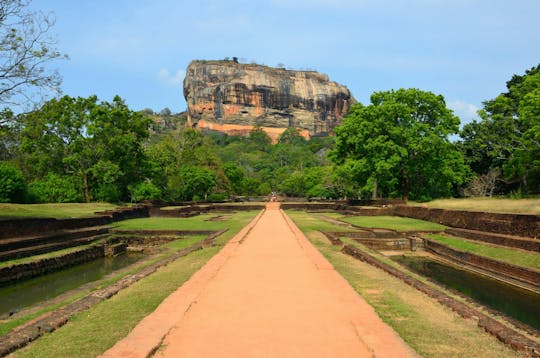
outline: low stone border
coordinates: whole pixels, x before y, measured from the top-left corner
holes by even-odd
[[[25,263],[11,265],[0,268],[0,284],[7,284],[21,280],[31,278],[53,272],[64,268],[96,259],[105,255],[104,249],[105,243],[100,244],[94,244],[86,248],[72,252],[59,256],[46,258]]]
[[[134,218],[149,217],[149,207],[144,206],[136,206],[125,208],[120,208],[113,210],[96,213],[96,216],[83,218],[56,219],[52,218],[30,218],[4,219],[0,220],[0,239],[23,236],[38,235],[43,235],[44,233],[55,232],[61,230],[70,230],[88,227],[104,226],[116,221]]]
[[[508,235],[471,230],[455,228],[447,228],[445,232],[451,235],[472,240],[484,242],[502,246],[517,248],[530,251],[540,252],[540,240],[535,239],[525,238]]]
[[[362,261],[374,266],[400,279],[409,285],[435,299],[440,303],[450,308],[464,318],[477,320],[477,325],[494,336],[505,344],[516,350],[524,352],[533,357],[540,357],[540,345],[530,339],[476,310],[458,301],[444,293],[424,283],[385,263],[357,248],[350,245],[344,245],[342,252]]]
[[[78,313],[88,309],[97,304],[113,296],[122,290],[153,273],[159,268],[168,264],[177,259],[202,248],[214,245],[216,239],[228,230],[227,229],[212,233],[210,236],[196,244],[184,249],[173,255],[149,266],[135,274],[127,276],[115,283],[105,288],[95,291],[84,297],[68,305],[42,316],[19,328],[14,329],[13,331],[0,338],[0,358],[27,345],[41,336],[45,333],[50,333],[67,323],[70,318]]]
[[[206,205],[189,205],[171,209],[163,210],[159,207],[150,207],[150,216],[155,217],[189,217],[205,213],[217,211],[220,212],[234,212],[238,211],[261,210],[265,208],[265,204],[248,204],[238,205],[216,204],[210,204]]]
[[[443,257],[449,258],[454,261],[456,261],[495,273],[495,274],[505,276],[534,286],[540,289],[540,271],[529,268],[519,266],[481,256],[471,253],[458,250],[445,245],[430,239],[423,238],[425,248]]]
[[[456,210],[452,210],[403,205],[398,205],[392,208],[392,215],[401,216],[435,222],[448,226],[459,228],[488,232],[540,239],[540,215],[512,214],[493,213]]]

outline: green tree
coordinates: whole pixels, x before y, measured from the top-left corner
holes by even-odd
[[[94,199],[114,201],[128,198],[127,186],[139,182],[143,179],[147,171],[146,159],[142,145],[148,134],[150,119],[137,112],[130,111],[121,98],[116,96],[112,103],[106,102],[98,103],[95,95],[88,98],[74,98],[66,96],[46,102],[40,109],[23,116],[20,148],[28,177],[39,179],[45,177],[50,171],[59,175],[69,175],[77,179],[81,184],[82,195],[87,202]]]
[[[18,167],[11,163],[7,162],[0,162],[0,202],[11,202],[20,203],[24,202],[26,191],[26,187],[23,175],[21,171]]]
[[[61,81],[58,72],[47,68],[47,64],[57,59],[64,57],[55,47],[55,39],[50,32],[55,23],[52,15],[39,12],[34,12],[29,9],[30,1],[20,0],[1,0],[0,5],[0,104],[10,104],[33,98],[37,94],[42,94],[58,89]]]
[[[162,194],[160,189],[156,186],[150,181],[147,181],[138,183],[135,185],[129,187],[130,192],[132,201],[137,202],[145,200],[151,200],[160,199]]]
[[[522,189],[534,193],[540,193],[540,64],[528,70],[522,75],[514,75],[507,83],[507,92],[502,93],[495,98],[484,103],[483,109],[479,113],[482,120],[465,125],[461,133],[462,140],[460,145],[474,172],[479,175],[487,174],[490,170],[501,169],[508,184],[518,183]]]
[[[412,198],[416,200],[425,200],[435,197],[452,195],[454,186],[459,185],[463,182],[466,171],[462,155],[449,140],[449,136],[458,132],[459,120],[446,105],[442,96],[416,89],[401,89],[396,91],[376,92],[371,97],[371,103],[368,107],[360,104],[354,105],[342,125],[336,129],[336,148],[332,154],[333,161],[339,165],[344,163],[347,159],[356,161],[357,177],[366,186],[380,190],[385,196],[400,196],[405,200]]]
[[[178,186],[181,194],[180,197],[183,200],[192,200],[196,197],[200,197],[206,199],[208,195],[215,187],[217,183],[215,173],[210,170],[209,169],[195,166],[185,166],[181,168],[178,177]]]
[[[224,172],[231,185],[231,190],[233,194],[239,195],[244,192],[245,179],[245,175],[241,167],[231,162],[229,162],[224,164],[223,169]]]
[[[43,179],[33,181],[29,184],[28,189],[31,202],[46,203],[54,202],[61,203],[79,202],[83,199],[79,185],[75,182],[74,177],[68,176],[61,176],[51,172],[46,175]]]
[[[19,139],[20,127],[18,122],[17,117],[11,110],[6,108],[0,112],[0,160],[6,161],[13,159],[17,155],[19,143]]]

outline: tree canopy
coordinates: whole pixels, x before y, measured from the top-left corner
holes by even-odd
[[[384,196],[396,196],[400,194],[405,201],[410,197],[416,200],[426,200],[435,197],[452,195],[453,187],[462,183],[466,171],[461,154],[449,140],[449,136],[458,132],[459,120],[446,105],[443,96],[415,89],[402,89],[395,91],[376,92],[371,97],[371,105],[355,104],[341,126],[336,129],[336,148],[331,156],[336,164],[344,164],[348,160],[355,161],[353,176],[363,185],[363,189],[368,191],[377,190]]]
[[[473,171],[479,175],[485,175],[491,170],[497,169],[502,172],[506,183],[512,187],[517,185],[520,190],[532,193],[540,193],[540,64],[528,70],[522,75],[514,75],[506,84],[507,92],[502,93],[495,98],[484,102],[483,109],[479,112],[481,120],[465,125],[461,133],[461,147]]]
[[[27,175],[37,180],[43,179],[51,172],[61,176],[69,176],[75,179],[85,201],[95,200],[116,201],[126,196],[128,186],[143,179],[146,171],[143,148],[143,142],[148,136],[149,119],[138,112],[130,111],[120,97],[116,96],[112,103],[106,102],[98,103],[97,97],[80,98],[64,97],[46,102],[40,109],[21,116],[22,125],[20,150]]]
[[[52,61],[64,57],[55,47],[56,42],[50,31],[54,25],[54,17],[50,14],[29,11],[29,1],[23,0],[1,0],[0,5],[0,104],[21,104],[20,101],[30,100],[41,93],[58,90],[61,78],[58,72],[46,67]]]

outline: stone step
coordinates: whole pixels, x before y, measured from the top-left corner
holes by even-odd
[[[464,229],[456,228],[446,228],[445,233],[455,236],[471,240],[484,242],[501,246],[517,248],[529,251],[540,252],[540,239],[527,238],[523,237],[487,232]]]
[[[63,249],[89,244],[98,240],[105,238],[108,234],[104,234],[89,236],[63,241],[50,242],[48,243],[5,251],[0,252],[0,262],[22,258],[56,251]]]
[[[103,226],[99,227],[94,227],[71,230],[64,230],[37,236],[27,236],[4,239],[0,240],[0,252],[11,251],[19,249],[43,245],[48,243],[63,242],[93,236],[105,234],[109,232],[109,227]]]

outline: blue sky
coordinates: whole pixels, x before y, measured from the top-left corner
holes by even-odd
[[[110,100],[118,93],[135,110],[149,108],[158,111],[166,106],[178,113],[186,108],[181,83],[187,66],[192,59],[221,59],[235,56],[246,62],[255,62],[272,66],[282,63],[292,69],[314,69],[329,75],[330,79],[346,85],[360,102],[368,103],[372,91],[414,87],[444,95],[448,104],[463,121],[470,121],[483,101],[494,97],[505,90],[505,83],[514,74],[520,74],[540,62],[540,0],[328,0],[179,0],[113,0],[103,1],[33,0],[33,8],[55,13],[58,48],[71,58],[56,64],[63,77],[63,93],[73,96],[88,96],[96,93],[101,100]]]

